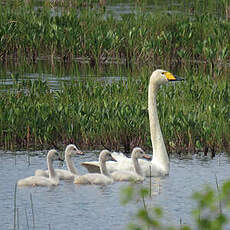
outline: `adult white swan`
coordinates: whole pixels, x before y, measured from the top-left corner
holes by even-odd
[[[83,155],[83,153],[73,144],[68,144],[65,150],[65,160],[67,165],[67,169],[69,170],[59,169],[55,169],[55,171],[60,180],[73,180],[75,176],[76,175],[78,174],[77,170],[73,162],[71,157],[77,155]],[[48,177],[49,175],[49,174],[48,170],[43,170],[39,169],[35,171],[35,176],[43,176]]]
[[[152,144],[153,152],[152,160],[150,161],[140,159],[139,162],[141,168],[144,176],[161,176],[168,175],[170,167],[169,164],[169,160],[168,156],[162,135],[158,117],[157,110],[157,106],[156,99],[158,90],[160,86],[169,82],[170,81],[179,81],[184,79],[175,76],[169,72],[162,70],[158,69],[153,72],[150,78],[148,90],[148,106],[150,127],[151,139]],[[109,161],[107,164],[108,171],[111,172],[118,170],[133,170],[134,172],[134,167],[131,159],[124,156],[121,158],[116,158],[117,162]],[[90,171],[92,171],[99,167],[99,162],[85,162],[81,164],[86,167]]]
[[[54,186],[58,185],[59,181],[59,179],[53,167],[53,160],[57,160],[59,157],[59,156],[56,150],[53,149],[48,152],[47,159],[48,170],[49,174],[49,178],[41,176],[32,176],[22,179],[18,180],[17,185],[20,186]]]
[[[135,147],[132,152],[131,157],[135,171],[127,170],[118,170],[111,173],[111,177],[116,181],[127,181],[140,182],[144,181],[145,178],[143,176],[142,171],[139,164],[138,159],[143,158],[148,158],[148,157],[142,149],[138,147]],[[121,153],[115,154],[117,155],[113,157],[120,160],[122,162],[123,160],[126,161],[126,157]],[[112,155],[113,156],[113,152]]]
[[[102,173],[90,173],[82,175],[76,176],[74,180],[74,183],[77,184],[90,184],[101,185],[105,185],[113,183],[113,180],[107,170],[106,165],[106,161],[107,161],[110,154],[111,153],[107,150],[102,150],[99,156],[99,162],[100,172]]]

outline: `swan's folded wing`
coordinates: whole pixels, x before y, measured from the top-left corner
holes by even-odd
[[[93,161],[89,162],[84,162],[80,164],[85,167],[90,173],[100,173],[100,171],[99,162],[97,161]],[[120,162],[114,161],[107,161],[106,164],[107,169],[110,173],[117,170],[120,170],[120,165],[123,165],[123,162],[119,161]]]
[[[125,160],[128,158],[122,153],[118,152],[115,152],[111,153],[112,158],[117,161],[119,161],[117,162]]]
[[[55,173],[56,172],[58,177],[60,178],[58,179],[65,180],[74,180],[74,176],[75,178],[74,174],[67,170],[63,169],[55,169]]]
[[[32,176],[22,179],[18,180],[17,185],[20,186],[51,186],[59,184],[57,183],[59,182],[54,180],[43,176]]]
[[[81,165],[85,167],[88,171],[88,172],[93,173],[100,173],[99,162],[97,161],[93,161],[89,162],[82,162]]]
[[[140,174],[139,176],[136,172],[133,171],[121,170],[120,171],[116,171],[111,174],[112,178],[116,181],[127,181],[140,182],[144,181],[144,176],[143,178]]]
[[[89,173],[87,174],[75,177],[74,183],[77,184],[87,184],[104,185],[111,184],[113,181],[113,179],[107,176],[101,174],[95,173]]]

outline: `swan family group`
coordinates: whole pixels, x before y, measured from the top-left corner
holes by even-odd
[[[72,160],[72,156],[83,155],[83,154],[74,144],[70,144],[66,147],[65,154],[65,159],[67,166],[67,170],[61,169],[53,169],[53,161],[59,159],[59,155],[57,151],[53,149],[48,152],[47,158],[47,162],[48,170],[43,170],[39,169],[35,171],[35,175],[19,180],[18,183],[19,186],[55,186],[59,184],[59,180],[71,180],[77,184],[86,184],[105,185],[113,183],[115,181],[128,181],[132,180],[138,182],[144,181],[141,171],[140,166],[138,163],[138,158],[148,157],[141,148],[134,148],[131,157],[136,172],[130,171],[121,170],[110,173],[106,166],[106,162],[110,156],[117,153],[111,153],[107,150],[102,150],[99,156],[99,163],[100,173],[90,173],[82,175],[79,174]]]
[[[20,186],[54,186],[59,184],[59,180],[73,180],[74,183],[79,184],[89,184],[104,185],[113,183],[115,181],[133,181],[140,182],[149,176],[164,176],[169,174],[169,161],[160,126],[157,111],[157,104],[156,102],[157,92],[161,85],[165,84],[170,81],[178,81],[183,80],[167,71],[158,69],[153,72],[150,78],[148,90],[148,110],[149,114],[150,130],[153,153],[151,161],[143,158],[149,158],[140,147],[135,147],[133,150],[130,158],[121,153],[112,152],[112,153],[107,150],[102,150],[99,156],[99,161],[83,162],[82,165],[88,169],[89,173],[82,175],[79,174],[71,158],[72,156],[84,154],[73,144],[71,144],[66,147],[65,154],[65,159],[68,170],[58,169],[53,169],[53,160],[58,159],[58,152],[53,149],[48,152],[47,161],[48,170],[36,170],[35,175],[24,179],[18,180],[17,184]],[[108,160],[111,156],[114,160]]]

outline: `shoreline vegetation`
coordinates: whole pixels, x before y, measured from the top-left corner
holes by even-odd
[[[163,87],[160,91],[158,97],[158,110],[162,131],[168,152],[184,153],[189,152],[195,153],[202,150],[205,154],[210,150],[214,156],[216,152],[230,151],[230,94],[229,79],[227,75],[230,58],[230,22],[227,14],[219,17],[215,14],[206,13],[198,15],[195,7],[192,15],[159,13],[153,14],[140,11],[120,16],[119,20],[107,13],[103,8],[83,7],[79,10],[70,7],[59,12],[52,12],[49,4],[36,8],[22,1],[12,1],[0,5],[0,47],[0,61],[6,63],[10,61],[24,60],[32,63],[44,58],[66,62],[76,61],[89,63],[92,68],[96,68],[104,63],[117,64],[121,63],[131,70],[126,79],[109,84],[98,82],[72,80],[68,83],[63,83],[59,90],[55,91],[50,88],[45,80],[26,80],[21,82],[12,74],[14,84],[11,90],[0,92],[0,148],[6,149],[29,148],[40,148],[63,145],[70,142],[76,143],[83,147],[89,148],[97,146],[115,150],[123,149],[128,153],[135,145],[151,150],[147,104],[147,89],[149,78],[155,66],[169,70],[176,68],[180,69],[179,74],[187,80],[176,86]],[[131,71],[139,68],[138,74]]]

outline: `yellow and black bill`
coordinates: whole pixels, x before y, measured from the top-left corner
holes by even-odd
[[[166,72],[164,73],[166,77],[168,80],[169,81],[183,81],[184,79],[175,75],[173,75],[173,74],[169,72]]]

